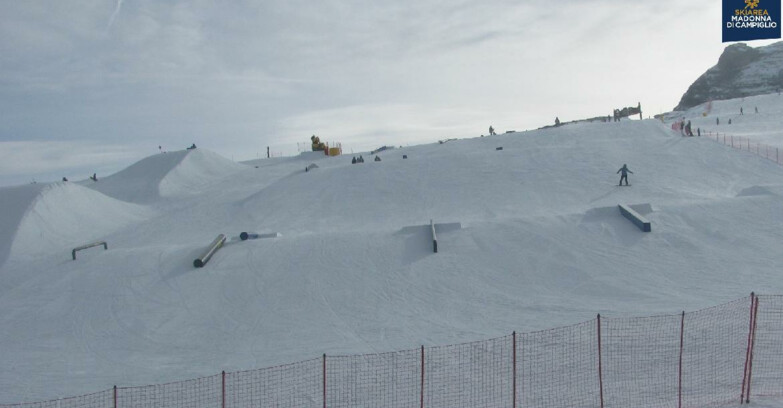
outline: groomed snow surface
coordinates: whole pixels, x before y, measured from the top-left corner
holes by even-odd
[[[684,138],[670,129],[671,121],[644,120],[615,123],[589,123],[383,151],[379,163],[366,151],[364,164],[351,165],[351,155],[329,158],[316,153],[238,164],[202,149],[153,155],[114,175],[102,179],[0,188],[0,403],[34,401],[86,394],[118,386],[147,385],[296,362],[322,355],[373,353],[466,342],[587,321],[597,314],[613,317],[672,314],[700,309],[756,293],[783,294],[783,216],[783,167],[750,153],[735,150],[707,138]],[[783,148],[783,97],[776,94],[715,103],[706,117],[702,106],[668,117],[692,119],[694,127],[740,135]],[[616,211],[619,203],[636,205],[652,223],[652,233],[643,233]],[[231,238],[204,268],[194,269],[192,262],[220,232]],[[439,254],[432,253],[429,220],[453,224],[439,233]],[[241,231],[281,234],[278,238],[238,241]],[[618,187],[618,169],[625,163],[629,166],[631,187]],[[73,247],[104,239],[110,248],[95,247],[71,256]]]

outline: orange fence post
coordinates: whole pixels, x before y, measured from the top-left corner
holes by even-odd
[[[421,349],[421,367],[420,390],[420,408],[424,408],[424,397],[425,375],[425,370],[424,351],[424,347],[422,344]]]
[[[598,346],[598,367],[599,381],[600,403],[600,407],[603,408],[604,406],[603,388],[602,373],[602,366],[601,343],[601,332],[600,313],[597,316],[597,324]]]
[[[516,334],[515,330],[512,334],[512,344],[513,350],[512,354],[513,358],[512,369],[512,377],[513,381],[512,390],[512,408],[516,408],[516,398],[517,376],[516,370],[517,364],[516,339]]]
[[[678,408],[682,408],[682,360],[683,356],[684,336],[684,323],[685,313],[683,310],[681,317],[681,328],[680,345],[679,362],[678,385]]]

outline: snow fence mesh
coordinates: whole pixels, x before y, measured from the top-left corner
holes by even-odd
[[[420,349],[396,352],[353,356],[326,356],[326,407],[414,407],[420,404],[420,390],[421,368]]]
[[[598,367],[598,330],[597,319],[577,325],[531,333],[520,334],[517,344],[517,407],[600,407],[600,386]]]
[[[624,319],[602,319],[602,366],[605,407],[678,407],[678,379],[682,315]]]
[[[72,397],[42,402],[0,405],[0,407],[38,408],[100,408],[113,407],[113,389],[100,392],[76,397]]]
[[[187,381],[139,387],[121,387],[93,394],[44,402],[4,405],[0,407],[50,408],[141,407],[380,407],[452,408],[457,407],[703,407],[736,402],[757,396],[783,396],[783,295],[746,298],[693,313],[636,318],[597,318],[580,324],[536,332],[517,334],[476,342],[375,354],[348,356],[327,356],[292,364],[249,371],[226,373]]]
[[[424,350],[424,382],[423,407],[508,407],[512,404],[513,352],[512,335],[499,338],[464,344],[429,348]]]
[[[739,402],[742,395],[750,324],[751,300],[747,298],[718,306],[686,314],[684,322],[684,343],[682,367],[682,398],[684,407],[696,407],[718,403]]]
[[[778,396],[783,395],[783,296],[759,296],[756,323],[756,329],[754,343],[751,375],[749,383],[751,395],[766,396]]]
[[[295,407],[322,407],[322,359],[314,359],[298,363],[256,370],[231,373],[225,373],[225,408],[244,407],[276,407],[280,408]],[[208,406],[223,407],[219,404]]]
[[[136,387],[125,387],[117,389],[117,407],[138,408],[165,407],[177,408],[194,407],[219,407],[222,399],[222,379],[220,374],[207,377],[171,383]]]

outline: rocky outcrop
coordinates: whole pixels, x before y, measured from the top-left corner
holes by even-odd
[[[765,47],[753,48],[741,43],[728,45],[720,57],[718,63],[703,74],[693,83],[682,97],[675,110],[684,110],[711,100],[730,99],[775,92],[783,87],[783,41]]]

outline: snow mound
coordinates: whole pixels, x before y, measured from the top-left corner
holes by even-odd
[[[90,181],[86,182],[89,187],[111,197],[121,200],[136,203],[148,203],[153,202],[162,197],[177,197],[190,195],[198,193],[209,184],[242,170],[247,167],[235,163],[213,152],[201,149],[194,149],[158,154],[145,158],[121,171],[96,182]]]
[[[27,258],[72,248],[99,239],[112,232],[133,222],[137,222],[152,215],[152,211],[144,207],[119,201],[74,183],[54,183],[35,188],[19,189],[9,198],[4,195],[2,201],[8,200],[12,205],[11,210],[16,217],[3,217],[4,221],[17,220],[16,228],[3,229],[0,243],[10,247],[8,251],[8,258]],[[0,256],[0,262],[5,260]]]
[[[195,193],[203,187],[213,182],[229,176],[247,168],[247,166],[235,163],[213,152],[205,150],[191,150],[180,164],[170,171],[160,183],[160,194],[164,197],[187,195]]]
[[[45,184],[33,184],[4,188],[0,188],[0,208],[2,208],[2,216],[0,216],[0,265],[7,259],[16,232],[21,221],[31,204],[35,199],[47,185]]]

